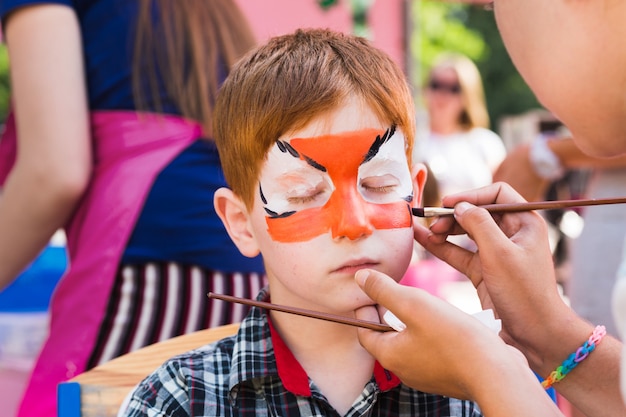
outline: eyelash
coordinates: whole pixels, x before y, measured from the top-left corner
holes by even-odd
[[[291,204],[306,204],[315,201],[317,197],[323,193],[319,192],[314,194],[305,196],[289,197],[287,201]],[[384,194],[392,192],[395,188],[395,185],[389,185],[377,187],[369,187],[364,185],[363,187],[369,192],[380,194]]]
[[[362,187],[371,192],[380,193],[387,193],[392,191],[395,187],[395,185],[389,185],[377,187],[368,187],[364,185],[365,186]]]
[[[314,201],[315,197],[316,196],[308,196],[304,197],[292,197],[287,200],[291,204],[305,204]]]
[[[287,199],[289,203],[294,204],[305,204],[314,201],[319,195],[324,194],[321,192],[317,192],[317,193],[310,195],[302,196],[290,197]]]

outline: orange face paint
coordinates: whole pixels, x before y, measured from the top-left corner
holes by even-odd
[[[412,196],[412,184],[404,150],[404,137],[393,128],[386,131],[371,129],[303,139],[295,138],[277,145],[281,150],[282,158],[291,158],[285,163],[293,165],[296,158],[301,167],[293,172],[310,170],[311,186],[296,199],[296,204],[290,204],[292,199],[286,190],[285,203],[279,205],[273,195],[268,202],[263,195],[269,215],[267,219],[269,233],[274,240],[282,242],[297,242],[306,241],[330,231],[333,238],[343,237],[354,239],[371,234],[374,229],[404,228],[413,225],[408,202]],[[393,194],[392,189],[405,191],[406,195]],[[281,212],[268,208],[281,206]],[[376,184],[371,189],[366,187],[369,183]],[[328,178],[323,182],[317,178]],[[316,207],[315,198],[320,203]],[[386,142],[396,141],[393,145]]]

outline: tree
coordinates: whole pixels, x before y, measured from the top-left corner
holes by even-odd
[[[7,116],[9,105],[10,86],[9,77],[9,65],[8,54],[7,50],[6,45],[0,43],[0,124],[4,122]]]
[[[486,54],[477,61],[477,65],[482,74],[485,85],[485,91],[490,117],[495,121],[500,120],[503,116],[523,113],[529,110],[542,107],[534,94],[522,78],[513,64],[505,47],[494,20],[493,13],[478,7],[469,7],[467,17],[466,26],[481,33],[487,45]]]
[[[436,0],[412,0],[412,14],[411,19],[414,23],[410,49],[414,69],[413,84],[421,86],[436,56],[443,52],[452,51],[461,53],[476,61],[485,55],[486,44],[481,33],[468,28],[465,23],[467,13],[465,5],[449,3]]]
[[[411,0],[414,26],[411,42],[411,53],[417,73],[411,79],[416,86],[422,85],[424,75],[432,63],[433,58],[440,52],[449,51],[462,53],[474,60],[482,74],[489,114],[494,128],[503,116],[522,113],[528,110],[541,107],[536,98],[514,67],[504,46],[491,11],[487,11],[483,7],[452,3],[439,0]]]

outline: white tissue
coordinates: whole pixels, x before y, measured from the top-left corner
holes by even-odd
[[[383,320],[391,327],[396,331],[398,332],[403,331],[406,327],[407,326],[390,311],[388,310],[383,316]]]
[[[500,319],[496,319],[492,309],[488,309],[472,314],[473,318],[474,317],[493,331],[498,335],[502,328]],[[390,311],[387,311],[383,316],[383,320],[391,327],[395,330],[399,332],[405,330],[407,326]]]
[[[497,334],[499,334],[502,328],[501,321],[500,319],[496,319],[494,313],[492,309],[486,309],[473,314],[471,315],[476,318]]]

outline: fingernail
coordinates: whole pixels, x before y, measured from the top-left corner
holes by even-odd
[[[470,204],[466,202],[461,202],[455,205],[455,214],[462,214],[471,207],[471,204]]]
[[[360,270],[356,272],[355,277],[356,282],[361,286],[364,286],[366,281],[370,274],[370,270]]]

